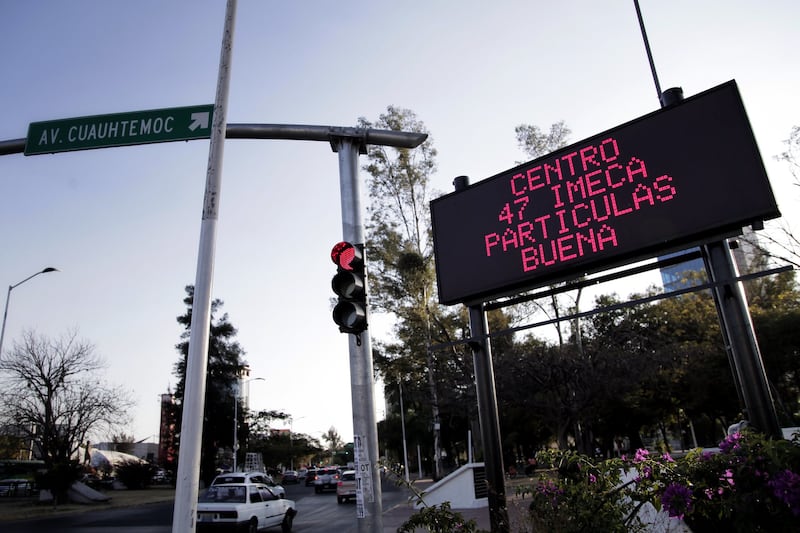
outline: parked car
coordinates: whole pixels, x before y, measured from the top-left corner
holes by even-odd
[[[335,468],[324,468],[317,471],[314,482],[315,493],[319,494],[323,492],[327,489],[336,490],[339,479],[339,470]]]
[[[298,472],[291,470],[285,470],[282,475],[281,481],[283,484],[294,483],[298,483],[299,479]]]
[[[318,469],[313,468],[307,470],[305,480],[305,486],[309,486],[314,485],[314,483],[318,470]]]
[[[348,499],[356,497],[356,472],[353,470],[347,470],[340,473],[340,478],[337,484],[337,502],[341,504],[348,501]]]
[[[297,512],[294,500],[280,498],[266,485],[259,483],[230,483],[228,484],[214,484],[199,495],[197,510],[197,531],[216,530],[227,527],[237,531],[255,532],[261,529],[280,526],[283,533],[291,532],[293,520]]]
[[[170,473],[166,470],[162,468],[157,470],[153,476],[152,481],[155,484],[165,484],[171,482],[171,478]]]
[[[285,498],[285,489],[280,485],[275,483],[271,476],[262,472],[235,472],[231,473],[226,473],[216,476],[211,485],[237,483],[260,483],[266,485],[281,498]]]

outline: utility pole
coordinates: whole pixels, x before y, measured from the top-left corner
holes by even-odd
[[[357,476],[357,532],[362,533],[383,533],[382,506],[382,492],[378,467],[378,446],[377,423],[375,418],[373,392],[374,387],[372,354],[369,329],[358,335],[348,335],[350,360],[351,389],[355,461]],[[339,156],[340,188],[343,240],[362,246],[365,241],[362,214],[360,183],[358,176],[358,157],[361,147],[360,139],[347,136],[333,138],[332,147]]]
[[[181,432],[181,436],[172,529],[173,533],[193,533],[196,527],[205,392],[211,313],[212,288],[217,227],[219,215],[221,180],[234,28],[235,24],[236,0],[227,0],[210,143],[198,255],[188,356],[185,374],[185,388]]]

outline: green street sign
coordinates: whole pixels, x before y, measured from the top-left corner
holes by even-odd
[[[214,105],[204,105],[91,116],[30,123],[27,136],[24,154],[29,155],[162,142],[210,138]]]

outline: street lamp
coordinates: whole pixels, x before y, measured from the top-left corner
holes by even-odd
[[[243,381],[239,380],[237,383],[236,391],[234,395],[234,421],[233,444],[233,466],[232,471],[236,473],[237,467],[238,437],[238,408],[240,385],[244,385],[254,381],[265,381],[265,378],[257,377],[259,378],[254,378]],[[248,393],[249,395],[249,388]]]
[[[15,284],[8,287],[7,295],[4,312],[2,326],[0,330],[0,355],[2,355],[2,351],[3,341],[7,317],[9,303],[11,291],[18,286],[26,282],[36,276],[40,274],[58,271],[56,268],[51,267],[47,267],[41,271],[34,274]]]

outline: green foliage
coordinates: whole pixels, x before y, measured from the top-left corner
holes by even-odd
[[[243,358],[245,352],[235,339],[238,330],[230,323],[227,313],[218,316],[223,303],[219,298],[211,302],[211,321],[209,337],[206,389],[205,393],[201,461],[201,477],[206,484],[210,484],[216,472],[217,464],[217,453],[220,448],[233,446],[233,436],[230,428],[243,428],[242,419],[244,415],[243,409],[237,409],[238,417],[236,427],[233,420],[235,395],[238,376],[246,362]],[[186,368],[188,355],[194,291],[194,286],[185,286],[186,296],[183,300],[187,307],[186,314],[177,317],[177,322],[186,328],[181,335],[182,341],[175,346],[181,355],[173,370],[178,378],[175,394],[179,408],[183,403]],[[245,435],[239,433],[238,438],[239,442],[244,442]],[[176,413],[176,420],[179,424],[182,419],[180,413]]]
[[[276,410],[262,410],[248,414],[247,419],[251,422],[247,428],[246,437],[247,452],[261,453],[265,465],[289,465],[296,466],[312,462],[314,458],[322,456],[322,448],[318,440],[305,434],[294,432],[274,432],[270,429],[274,426],[274,420],[290,421],[292,416],[282,411]]]
[[[421,530],[433,533],[480,533],[474,520],[466,518],[458,512],[451,509],[450,502],[444,502],[439,506],[427,504],[424,500],[424,493],[418,490],[413,482],[406,482],[399,472],[388,469],[388,475],[394,480],[397,485],[404,486],[414,494],[415,504],[422,507],[397,529],[397,533],[413,533]]]
[[[397,533],[412,533],[421,529],[433,533],[474,533],[478,531],[476,522],[472,519],[467,520],[459,513],[452,510],[449,502],[445,502],[438,506],[429,506],[423,507],[398,528]]]
[[[143,489],[149,486],[156,471],[156,467],[149,463],[136,460],[127,460],[119,463],[116,468],[117,479],[129,489],[134,490]]]
[[[528,125],[522,124],[516,127],[515,131],[519,147],[531,158],[538,158],[565,146],[572,131],[566,125],[564,120],[552,124],[549,133],[544,133],[537,125]]]

